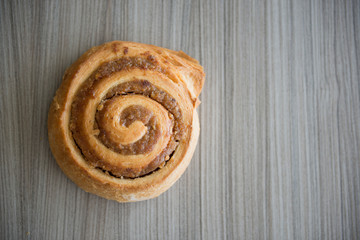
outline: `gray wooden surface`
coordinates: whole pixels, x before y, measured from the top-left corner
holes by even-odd
[[[360,2],[347,0],[251,1],[110,1],[4,1],[0,2],[0,71],[1,75],[0,110],[1,135],[0,198],[0,239],[360,239]],[[60,171],[49,149],[46,124],[48,107],[66,68],[91,46],[118,39],[148,43],[183,51],[200,60],[205,69],[207,77],[199,108],[202,130],[196,153],[187,171],[171,189],[156,199],[137,203],[121,204],[86,193],[77,187]]]

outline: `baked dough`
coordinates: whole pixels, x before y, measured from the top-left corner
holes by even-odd
[[[90,49],[85,53],[65,72],[62,83],[57,91],[49,110],[48,121],[48,131],[50,146],[57,163],[66,175],[80,187],[86,191],[103,197],[121,202],[139,201],[156,197],[171,187],[187,168],[195,149],[199,134],[199,122],[196,108],[200,102],[198,98],[204,83],[205,73],[197,61],[184,53],[149,45],[131,42],[113,41]]]

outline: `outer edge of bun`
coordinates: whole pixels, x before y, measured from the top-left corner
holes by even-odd
[[[73,64],[66,70],[61,85],[57,91],[49,110],[48,117],[48,136],[51,149],[57,163],[66,175],[76,184],[85,191],[98,195],[102,197],[120,202],[131,202],[149,199],[156,197],[171,187],[185,171],[190,162],[196,147],[200,129],[198,115],[196,111],[196,107],[199,102],[197,97],[200,93],[204,83],[205,75],[202,68],[195,59],[193,59],[181,51],[177,52],[167,49],[145,44],[130,42],[113,41],[91,48],[86,52]],[[72,79],[78,74],[80,68],[86,66],[91,59],[97,52],[111,47],[118,56],[124,56],[123,47],[132,48],[128,51],[137,51],[141,52],[148,51],[159,59],[164,59],[160,63],[164,68],[168,68],[169,72],[175,74],[169,78],[175,81],[182,81],[189,91],[189,96],[193,100],[192,121],[191,130],[187,140],[180,145],[185,149],[177,161],[167,163],[165,167],[149,175],[134,179],[121,179],[106,174],[92,167],[83,160],[78,159],[79,153],[69,146],[67,132],[65,129],[67,125],[63,116],[65,111],[67,111],[65,106],[68,99],[68,92],[72,83]]]
[[[187,87],[195,105],[196,99],[200,94],[204,84],[205,78],[205,74],[203,68],[196,59],[192,58],[182,51],[176,51],[148,44],[130,42],[122,41],[112,41],[99,46],[93,48],[93,52],[98,48],[103,47],[105,48],[109,46],[115,51],[118,51],[122,55],[127,55],[123,53],[123,47],[127,47],[129,51],[134,51],[133,47],[139,50],[139,52],[143,51],[148,51],[150,55],[154,55],[160,59],[160,63],[164,68],[168,68],[170,72],[176,73],[172,76],[174,81],[182,81]],[[91,53],[91,49],[87,52]]]

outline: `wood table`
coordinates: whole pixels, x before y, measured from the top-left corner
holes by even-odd
[[[108,1],[29,1],[5,0],[0,2],[0,69],[1,75],[0,112],[1,133],[0,202],[0,239],[360,239],[360,1],[343,0],[253,1],[158,1],[154,0]],[[207,75],[199,108],[201,133],[196,152],[189,167],[179,181],[168,191],[156,199],[134,203],[117,203],[86,193],[69,180],[58,167],[50,151],[47,136],[47,113],[51,100],[60,84],[64,70],[89,48],[113,40],[123,40],[147,43],[185,52],[200,61]]]

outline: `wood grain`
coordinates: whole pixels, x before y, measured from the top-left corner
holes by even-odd
[[[10,1],[0,1],[0,70],[1,74],[0,113],[1,134],[0,201],[0,239],[360,239],[360,35],[360,2],[355,0],[241,1],[111,1]],[[66,68],[91,46],[115,39],[142,42],[183,51],[200,60],[208,74],[199,109],[202,130],[196,153],[187,171],[171,189],[157,199],[129,204],[119,204],[84,192],[67,179],[56,164],[48,145],[46,124],[48,108]]]

